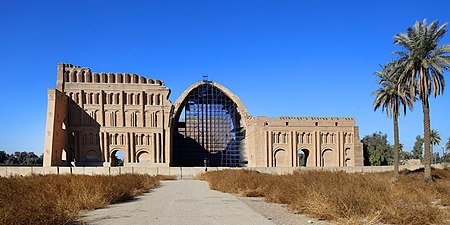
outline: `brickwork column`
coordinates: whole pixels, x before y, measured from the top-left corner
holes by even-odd
[[[153,151],[154,163],[157,163],[157,143],[156,141],[157,137],[156,133],[153,133]]]
[[[142,127],[145,127],[145,103],[144,101],[145,97],[144,99],[145,92],[143,91],[142,90],[140,98],[141,110],[142,110],[141,113],[142,116],[141,121]]]
[[[121,94],[120,103],[119,102],[120,106],[120,110],[122,119],[122,124],[118,125],[116,123],[116,127],[117,126],[125,127],[126,123],[126,119],[124,105],[125,92],[123,91],[121,91],[120,94]]]
[[[294,167],[294,151],[295,153],[294,144],[293,131],[291,131],[290,134],[290,140],[289,138],[290,142],[291,152],[290,163],[291,167]]]
[[[269,150],[268,148],[269,152],[269,167],[273,167],[273,133],[274,132],[270,131],[269,136]]]
[[[131,133],[130,136],[131,134],[130,140],[130,144],[129,159],[128,161],[133,163],[134,162],[135,162],[134,156],[135,154],[135,145],[136,147],[135,138],[136,140],[135,135],[135,133]]]
[[[104,100],[104,96],[105,94],[103,90],[100,93],[99,98],[99,102],[101,106],[101,124],[104,128],[105,124],[105,113],[104,104],[105,104]]]
[[[160,149],[161,151],[160,147],[161,137],[160,133],[157,133],[156,136],[156,156],[157,160],[156,158],[156,163],[160,163]]]

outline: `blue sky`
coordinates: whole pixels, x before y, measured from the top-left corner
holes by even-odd
[[[1,70],[0,95],[0,150],[11,151],[33,151],[42,154],[47,102],[47,88],[55,88],[57,63],[63,62],[90,68],[97,72],[129,72],[163,80],[172,91],[170,98],[172,102],[189,86],[207,74],[211,80],[222,84],[240,97],[252,116],[265,115],[270,117],[287,116],[355,117],[360,130],[360,137],[379,131],[388,134],[389,141],[393,143],[392,120],[380,112],[373,112],[371,93],[378,88],[373,72],[379,70],[379,66],[395,57],[390,53],[400,49],[392,44],[395,33],[403,32],[417,20],[427,19],[445,22],[450,21],[449,1],[301,1],[162,1],[36,1],[0,0],[0,66]],[[440,132],[443,146],[450,135],[449,116],[450,95],[446,93],[431,101],[431,126]],[[406,151],[412,149],[416,136],[423,133],[421,105],[417,103],[413,112],[400,119],[400,137]],[[450,33],[441,42],[450,44]],[[450,83],[450,71],[444,75]]]

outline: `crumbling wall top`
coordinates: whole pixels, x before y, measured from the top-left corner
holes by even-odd
[[[164,86],[164,84],[162,80],[148,78],[136,74],[120,73],[91,72],[90,68],[84,68],[70,64],[60,63],[58,73],[58,79],[57,83],[106,83],[110,84],[119,83],[142,84]]]

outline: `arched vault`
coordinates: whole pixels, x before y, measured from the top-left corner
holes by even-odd
[[[171,116],[171,120],[170,124],[172,131],[172,166],[204,166],[209,164],[211,166],[242,166],[247,163],[244,159],[244,143],[248,114],[247,110],[238,96],[237,96],[220,84],[206,80],[203,80],[192,85],[184,91],[175,103]]]
[[[239,97],[222,85],[218,83],[210,81],[206,81],[223,92],[225,94],[238,106],[237,109],[241,116],[240,122],[241,126],[246,127],[246,120],[249,116],[248,112],[246,108]],[[193,84],[184,91],[174,104],[174,110],[172,119],[173,118],[179,118],[183,108],[183,103],[186,98],[192,91],[205,83],[205,81],[200,81],[198,82]]]

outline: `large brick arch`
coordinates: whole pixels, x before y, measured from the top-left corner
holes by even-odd
[[[178,166],[180,163],[180,157],[174,152],[180,152],[177,147],[177,143],[176,137],[178,134],[178,130],[177,123],[179,120],[185,106],[185,102],[188,101],[189,95],[206,84],[211,86],[217,90],[224,96],[233,102],[236,111],[235,111],[238,116],[233,122],[236,126],[237,124],[245,134],[245,130],[247,130],[247,119],[250,117],[248,113],[246,108],[238,96],[234,94],[229,90],[223,86],[217,83],[205,80],[195,83],[186,89],[176,101],[173,106],[170,118],[171,137],[172,141],[171,156],[171,165],[174,166],[174,165]],[[246,156],[245,147],[245,137],[244,140],[239,141],[242,146],[240,149],[242,155],[241,159],[246,165],[245,154]]]
[[[218,83],[210,81],[207,82],[209,82],[215,87],[217,88],[227,95],[230,99],[234,101],[238,107],[237,109],[241,117],[240,124],[246,129],[247,125],[246,121],[249,115],[247,110],[240,98],[225,87]],[[182,104],[191,91],[195,89],[201,85],[206,81],[200,81],[196,83],[195,83],[186,89],[176,101],[174,104],[174,110],[172,116],[172,120],[176,119],[177,120],[182,112],[183,106]]]

